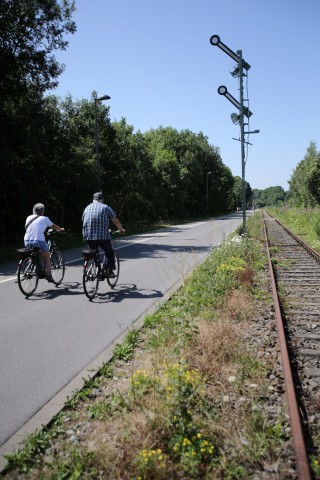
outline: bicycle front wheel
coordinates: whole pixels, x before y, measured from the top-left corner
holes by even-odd
[[[85,262],[83,269],[83,285],[84,291],[86,295],[90,300],[94,298],[95,294],[97,293],[99,281],[99,268],[94,258],[91,258]]]
[[[28,297],[32,295],[35,291],[37,287],[39,279],[38,278],[36,265],[33,260],[31,256],[25,258],[20,261],[18,271],[18,285],[20,290],[24,295]]]
[[[115,262],[115,268],[113,272],[113,276],[110,277],[107,269],[107,276],[106,276],[108,284],[113,288],[115,287],[117,283],[119,278],[120,268],[120,261],[118,256],[116,252],[114,252]]]
[[[65,262],[64,257],[61,251],[57,250],[55,250],[51,253],[50,257],[51,267],[51,272],[54,283],[57,286],[61,283],[64,277],[65,271]]]

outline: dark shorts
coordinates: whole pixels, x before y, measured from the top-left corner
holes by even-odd
[[[92,249],[94,249],[99,247],[103,250],[105,254],[105,258],[104,263],[107,263],[110,269],[115,269],[115,262],[114,253],[111,242],[110,240],[87,240],[88,247]]]

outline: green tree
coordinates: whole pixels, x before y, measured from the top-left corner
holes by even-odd
[[[314,207],[317,203],[317,186],[314,180],[317,174],[317,166],[319,159],[319,154],[318,154],[315,142],[310,142],[309,146],[303,159],[299,163],[293,172],[289,181],[291,198],[291,203],[297,206],[304,207]]]
[[[63,66],[58,63],[53,53],[56,50],[65,50],[69,42],[63,37],[67,33],[75,33],[76,27],[71,18],[75,8],[74,0],[2,0],[0,4],[0,57],[1,67],[0,94],[1,98],[15,98],[20,92],[27,92],[30,85],[35,86],[38,92],[43,92],[57,85],[57,79],[63,70]]]
[[[46,103],[43,99],[43,93],[57,84],[57,79],[64,68],[54,58],[54,50],[65,49],[68,44],[63,35],[75,32],[75,25],[71,18],[74,8],[74,2],[67,0],[20,0],[1,0],[0,5],[0,60],[1,64],[0,87],[0,175],[3,181],[0,195],[3,231],[1,237],[2,242],[6,240],[5,232],[9,232],[9,241],[13,240],[17,232],[20,236],[20,230],[17,226],[21,214],[21,205],[28,205],[37,189],[40,195],[48,184],[45,179],[49,158],[52,157],[54,144],[48,148],[49,137],[42,135],[48,124],[47,119],[53,113],[46,110]]]
[[[254,201],[255,205],[266,206],[277,206],[279,207],[285,205],[287,197],[287,194],[281,186],[277,186],[273,187],[269,187],[263,190],[254,189],[253,191]]]
[[[134,133],[134,126],[126,124],[126,119],[123,118],[119,121],[113,122],[111,126],[112,133],[109,139],[105,136],[101,137],[102,147],[102,162],[104,171],[102,179],[102,184],[107,193],[108,197],[121,217],[125,218],[129,221],[134,219],[137,222],[156,217],[154,206],[155,172],[150,154],[144,136],[141,132]]]
[[[242,210],[243,200],[243,187],[242,178],[238,176],[234,176],[233,197],[233,209],[238,210]],[[245,179],[245,190],[246,208],[251,208],[253,200],[253,192],[249,183]]]

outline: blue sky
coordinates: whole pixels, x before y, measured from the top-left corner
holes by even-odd
[[[250,136],[246,165],[246,179],[253,188],[262,189],[280,184],[286,191],[293,170],[304,156],[311,140],[319,144],[320,68],[319,56],[320,38],[320,0],[163,0],[76,0],[77,9],[74,19],[77,25],[77,32],[69,37],[70,44],[66,52],[57,52],[56,58],[66,65],[57,89],[51,92],[61,97],[71,94],[74,99],[90,98],[92,91],[97,91],[98,95],[108,94],[111,120],[119,120],[123,117],[137,130],[144,132],[152,128],[171,126],[178,130],[189,129],[196,133],[201,132],[208,137],[210,144],[219,147],[222,160],[231,170],[233,175],[241,176],[241,157],[240,142],[232,139],[240,136],[239,126],[232,124],[230,114],[237,111],[227,99],[217,93],[218,86],[225,85],[235,98],[239,100],[239,81],[230,74],[236,65],[234,61],[217,47],[210,45],[209,38],[216,33],[232,51],[242,50],[243,59],[252,66],[244,80],[245,98],[249,98],[249,107],[253,114],[250,118],[249,131],[258,129],[261,133]]]

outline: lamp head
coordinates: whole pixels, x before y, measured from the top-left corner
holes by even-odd
[[[104,95],[98,98],[96,98],[97,101],[108,100],[112,98],[108,95]]]
[[[223,85],[218,88],[218,93],[221,95],[226,95],[226,94],[228,91],[226,86]]]
[[[234,125],[235,123],[235,125],[239,124],[240,120],[240,115],[239,115],[236,113],[232,113],[231,115],[231,119]]]
[[[213,35],[212,37],[211,35],[210,42],[213,46],[218,46],[218,45],[220,42],[220,37],[217,35]]]

